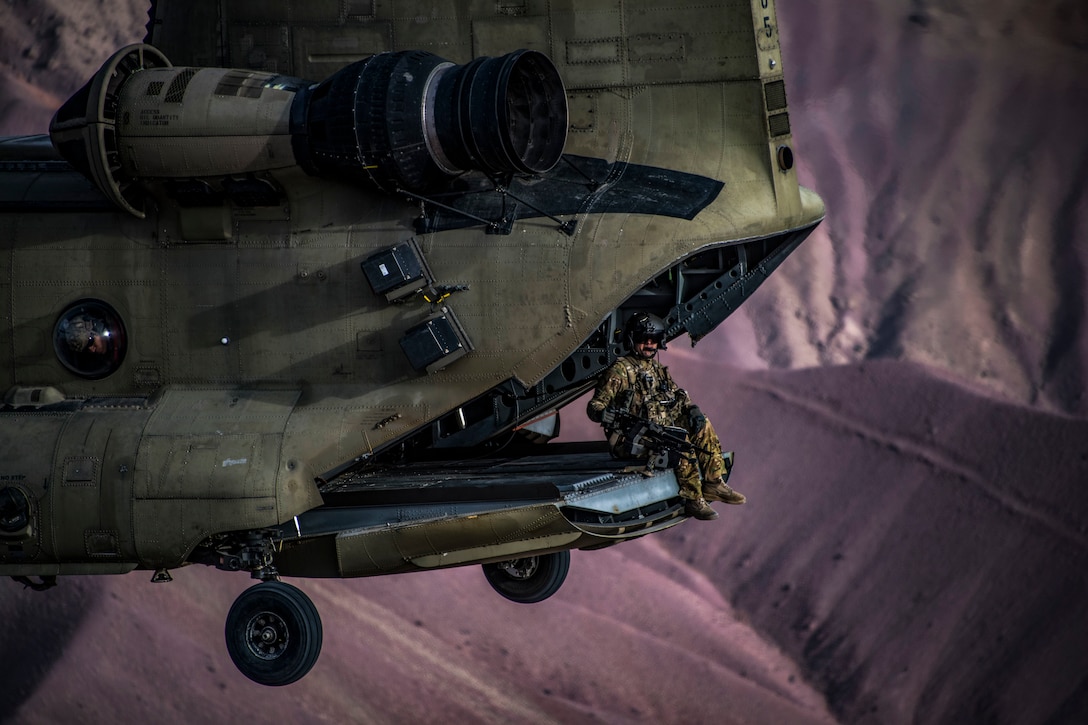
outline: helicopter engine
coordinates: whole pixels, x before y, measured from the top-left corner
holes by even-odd
[[[521,50],[497,58],[481,57],[459,66],[423,50],[380,53],[347,66],[319,84],[273,73],[237,69],[174,67],[161,52],[148,45],[132,45],[117,52],[85,86],[57,111],[49,131],[54,144],[65,159],[88,177],[116,204],[138,217],[144,217],[142,182],[165,182],[186,204],[212,206],[227,198],[248,197],[250,204],[269,191],[268,173],[298,167],[310,175],[368,183],[384,191],[424,192],[465,171],[478,170],[490,175],[543,173],[551,169],[562,155],[567,131],[567,104],[562,81],[553,63],[539,51]]]

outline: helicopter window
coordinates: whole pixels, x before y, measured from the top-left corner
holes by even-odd
[[[88,379],[98,379],[108,376],[119,368],[124,358],[127,346],[126,333],[120,317],[112,307],[98,300],[83,300],[72,305],[61,315],[56,324],[53,337],[55,351],[61,363],[71,372]]]

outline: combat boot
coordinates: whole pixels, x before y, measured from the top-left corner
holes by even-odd
[[[734,490],[721,479],[716,479],[709,481],[703,481],[703,495],[709,501],[719,501],[727,504],[738,505],[746,503],[746,497],[742,494]]]
[[[700,497],[695,499],[685,499],[684,511],[685,515],[701,520],[713,520],[718,518],[719,514],[713,510],[704,498]]]

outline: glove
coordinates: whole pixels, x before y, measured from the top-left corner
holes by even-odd
[[[616,419],[617,409],[614,407],[610,406],[601,412],[601,417],[599,421],[606,426],[610,426],[614,424]]]
[[[693,434],[696,434],[703,430],[706,425],[707,421],[706,417],[697,406],[692,406],[689,410],[688,417],[690,428]]]

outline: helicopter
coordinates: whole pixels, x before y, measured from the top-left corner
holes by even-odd
[[[151,572],[153,582],[169,582],[173,569],[200,563],[260,580],[237,598],[225,620],[226,650],[241,672],[261,685],[284,686],[306,675],[318,659],[323,634],[319,613],[304,592],[280,577],[360,577],[480,564],[495,591],[514,602],[536,603],[559,591],[574,549],[593,550],[668,529],[686,520],[667,455],[641,468],[611,457],[603,441],[558,443],[560,409],[592,389],[599,375],[625,353],[622,326],[636,310],[660,316],[669,340],[687,334],[694,345],[740,306],[825,217],[823,201],[798,183],[774,1],[669,4],[508,0],[501,3],[351,0],[265,3],[153,0],[144,42],[120,48],[56,113],[46,134],[0,139],[0,242],[3,248],[0,402],[0,574],[44,591],[60,576]]]

